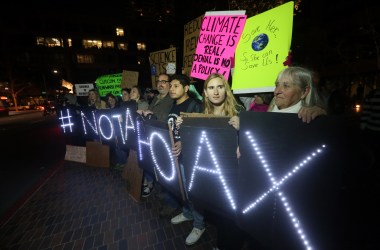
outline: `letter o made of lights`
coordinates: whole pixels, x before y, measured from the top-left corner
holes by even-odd
[[[156,132],[153,132],[150,136],[149,141],[150,139],[150,151],[154,165],[155,165],[155,167],[163,178],[164,178],[168,181],[172,181],[174,179],[175,175],[175,165],[173,157],[171,153],[171,147],[169,147],[169,146],[160,134]],[[163,143],[166,150],[167,150],[170,161],[171,169],[171,175],[169,176],[165,175],[165,174],[160,167],[157,160],[156,155],[153,148],[153,141],[155,137],[158,137]]]

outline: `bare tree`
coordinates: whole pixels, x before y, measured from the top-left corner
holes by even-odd
[[[11,94],[13,102],[15,106],[15,110],[18,111],[18,95],[27,88],[31,87],[33,85],[29,82],[25,83],[17,83],[17,79],[14,78],[10,67],[8,67],[8,72],[9,84],[9,90]]]

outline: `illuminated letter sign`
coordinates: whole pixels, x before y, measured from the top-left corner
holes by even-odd
[[[181,126],[182,156],[185,171],[186,183],[189,199],[193,202],[196,207],[203,207],[207,206],[208,209],[234,217],[237,208],[236,203],[236,191],[237,185],[238,163],[236,156],[237,140],[237,134],[235,129],[228,125],[228,118],[215,118],[211,119],[199,118],[184,118],[184,122]]]

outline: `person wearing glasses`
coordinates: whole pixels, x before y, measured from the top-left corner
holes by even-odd
[[[140,114],[144,116],[150,116],[148,115],[154,116],[154,118],[160,121],[166,122],[168,118],[169,112],[173,104],[173,100],[168,93],[169,93],[170,86],[169,84],[171,80],[169,74],[163,73],[158,76],[158,78],[156,82],[157,90],[160,93],[154,97],[147,110],[136,111]],[[144,171],[144,179],[142,191],[142,197],[148,197],[151,193],[153,189],[153,185],[154,181],[153,177],[148,173]]]
[[[169,112],[173,104],[173,99],[171,99],[169,94],[170,84],[169,86],[170,80],[171,80],[169,75],[165,73],[161,73],[158,77],[156,84],[158,93],[159,94],[154,97],[149,106],[148,108],[149,109],[139,113],[145,116],[150,115],[154,115],[157,120],[166,122],[169,114]]]

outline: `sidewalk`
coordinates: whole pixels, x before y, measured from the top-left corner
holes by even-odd
[[[0,228],[0,245],[2,249],[138,249],[212,249],[216,242],[216,229],[211,225],[207,224],[205,233],[197,243],[191,247],[185,246],[185,239],[192,229],[192,222],[187,222],[177,225],[172,225],[169,218],[161,219],[158,215],[159,201],[155,192],[147,198],[138,203],[133,200],[126,191],[125,182],[122,178],[120,172],[104,168],[97,168],[86,166],[85,164],[65,161],[62,167],[52,176],[47,180],[43,186],[30,196],[29,200],[13,215],[11,219]]]
[[[41,110],[24,110],[26,111],[21,110],[19,111],[9,111],[9,116],[14,115],[18,115],[27,113],[42,112]]]

